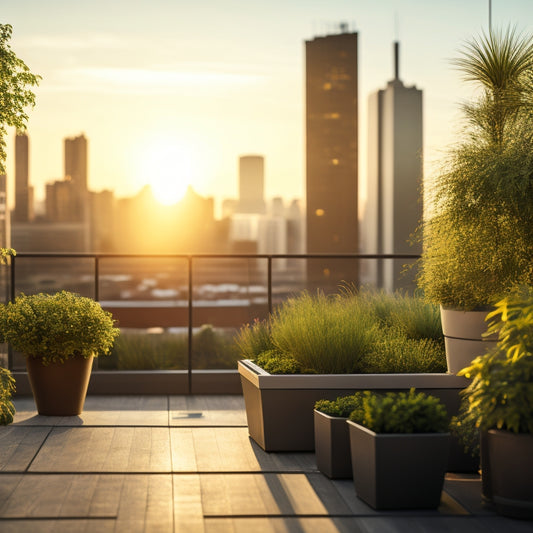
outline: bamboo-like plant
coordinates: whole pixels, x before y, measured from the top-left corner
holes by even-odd
[[[533,36],[519,36],[513,29],[502,32],[492,32],[466,45],[460,57],[454,62],[468,82],[474,82],[481,91],[479,99],[463,105],[465,124],[460,142],[452,146],[430,193],[433,214],[423,225],[424,245],[419,283],[429,299],[441,304],[466,310],[487,306],[498,300],[514,286],[533,283]]]

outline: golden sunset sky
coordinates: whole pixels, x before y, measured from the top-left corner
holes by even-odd
[[[92,190],[113,189],[118,197],[136,194],[144,184],[167,180],[168,195],[174,194],[171,183],[191,184],[198,193],[220,198],[237,196],[237,162],[240,154],[263,154],[266,162],[266,196],[304,197],[304,40],[338,31],[341,21],[359,33],[359,90],[361,177],[366,170],[366,106],[369,93],[385,86],[393,76],[392,43],[397,37],[401,43],[400,77],[406,85],[415,85],[424,91],[424,132],[426,173],[457,130],[458,103],[473,94],[449,64],[464,41],[488,29],[488,0],[261,0],[0,0],[1,22],[13,25],[12,48],[42,80],[28,126],[30,141],[30,178],[38,198],[43,198],[45,182],[63,178],[63,139],[84,133],[89,141],[89,185]],[[493,29],[514,25],[520,31],[533,33],[533,0],[492,0]],[[14,136],[8,140],[8,173],[13,178]]]

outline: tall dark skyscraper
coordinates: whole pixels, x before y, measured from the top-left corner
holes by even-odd
[[[29,222],[33,217],[32,200],[32,189],[29,184],[29,139],[27,134],[23,133],[17,133],[15,139],[15,206],[13,218],[14,222]]]
[[[357,61],[358,50],[357,33],[348,33],[345,25],[341,25],[341,33],[317,38],[306,42],[306,143],[307,253],[358,253],[358,88]],[[321,283],[328,281],[334,283],[336,279],[357,279],[357,270],[355,262],[347,263],[315,261],[308,270],[308,276]]]

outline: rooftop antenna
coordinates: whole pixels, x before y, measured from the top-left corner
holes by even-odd
[[[399,81],[399,25],[398,14],[399,13],[395,12],[394,23],[394,31],[395,35],[394,48],[394,79]]]
[[[488,12],[489,18],[489,33],[493,32],[492,31],[492,0],[488,0],[489,14]]]
[[[399,46],[400,42],[396,41],[394,43],[394,80],[399,80]]]

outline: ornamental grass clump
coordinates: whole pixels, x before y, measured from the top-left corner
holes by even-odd
[[[283,354],[289,355],[298,361],[302,368],[309,368],[320,374],[349,373],[357,373],[361,371],[361,359],[368,353],[377,336],[377,324],[358,303],[357,298],[348,298],[337,296],[329,297],[319,292],[316,297],[304,292],[301,296],[287,301],[276,311],[271,321],[271,337],[275,347]]]
[[[99,303],[89,298],[65,291],[61,291],[53,295],[41,293],[34,295],[20,295],[14,301],[0,306],[0,341],[7,342],[16,350],[21,352],[26,356],[40,359],[44,365],[63,361],[74,356],[90,357],[109,354],[114,341],[120,330],[115,327],[112,315],[101,307]]]

